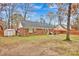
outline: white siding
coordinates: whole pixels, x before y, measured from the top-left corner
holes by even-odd
[[[15,29],[6,29],[4,32],[4,36],[15,36],[16,34],[16,33]]]

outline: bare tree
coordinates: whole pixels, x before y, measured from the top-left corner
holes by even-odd
[[[40,15],[40,22],[44,24],[45,24],[45,22],[44,15]]]
[[[48,11],[47,16],[49,19],[49,24],[50,26],[53,19],[53,12],[49,12]]]
[[[23,19],[23,17],[21,13],[19,12],[13,12],[12,16],[11,14],[12,24],[15,29],[17,29],[19,25]]]
[[[29,3],[24,3],[24,20],[26,20],[26,15],[32,11],[31,8],[32,10],[31,4]]]
[[[66,40],[69,41],[70,41],[70,23],[71,11],[71,5],[73,4],[69,3],[68,11],[68,15],[67,24],[67,29]]]
[[[9,3],[5,3],[4,2],[2,11],[4,11],[6,15],[5,17],[7,18],[7,28],[11,28],[11,14],[13,13],[15,6],[15,4]]]
[[[14,10],[15,4],[10,3],[8,4],[9,10],[8,8],[9,13],[7,14],[9,14],[8,23],[8,28],[11,28],[12,23],[10,22],[12,21],[11,16]]]

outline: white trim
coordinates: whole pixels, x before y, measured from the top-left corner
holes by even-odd
[[[18,28],[23,28],[22,24],[21,23],[20,21]]]

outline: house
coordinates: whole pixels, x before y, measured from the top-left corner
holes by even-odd
[[[17,35],[21,36],[32,35],[37,35],[48,34],[49,33],[49,29],[52,29],[54,27],[52,25],[48,25],[47,23],[36,22],[27,20],[22,21],[19,25],[19,28],[17,30]]]

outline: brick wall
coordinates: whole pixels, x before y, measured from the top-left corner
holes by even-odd
[[[29,29],[19,28],[21,29],[17,29],[17,34],[18,36],[22,36],[33,35],[40,35],[47,34],[48,30],[47,32],[47,29],[33,29],[33,32],[31,33],[30,34]]]
[[[38,35],[47,34],[47,29],[35,29],[34,33],[32,33]]]
[[[18,36],[25,36],[29,34],[28,31],[28,29],[20,28],[18,30],[17,28],[17,32],[16,30]]]
[[[70,30],[70,34],[77,35],[79,35],[79,31],[75,30],[71,31]]]

